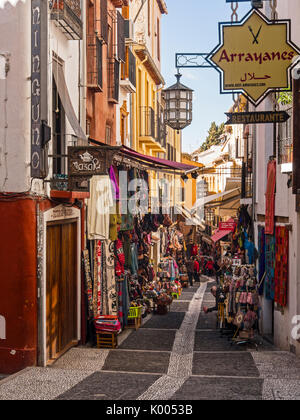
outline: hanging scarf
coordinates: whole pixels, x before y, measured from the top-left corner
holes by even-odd
[[[288,274],[288,267],[289,245],[289,234],[288,230],[284,227],[280,227],[276,226],[276,252],[275,275],[275,301],[279,304],[284,307],[287,305]]]

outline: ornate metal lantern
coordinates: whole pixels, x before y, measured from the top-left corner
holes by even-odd
[[[181,130],[191,124],[192,120],[192,108],[193,90],[187,87],[180,83],[180,79],[182,75],[179,73],[174,76],[177,78],[177,83],[163,91],[166,105],[165,110],[165,124],[176,130]]]

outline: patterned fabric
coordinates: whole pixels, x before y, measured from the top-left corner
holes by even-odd
[[[265,291],[265,295],[266,299],[270,300],[274,300],[275,294],[275,285],[274,281],[275,273],[275,235],[265,235],[265,239],[266,243],[265,247],[266,251],[266,266]]]
[[[83,261],[85,273],[85,291],[87,296],[88,306],[88,318],[91,319],[93,318],[93,284],[91,274],[91,268],[90,264],[89,253],[87,249],[83,250]]]
[[[276,252],[275,275],[275,301],[283,307],[287,306],[287,300],[288,278],[288,268],[289,246],[289,234],[288,230],[284,227],[280,227],[276,226]]]
[[[103,301],[102,315],[117,315],[118,310],[117,307],[117,293],[116,289],[115,268],[114,244],[111,240],[107,240],[103,242],[103,256],[102,260],[103,266]]]
[[[95,240],[94,255],[95,255],[94,262],[94,277],[93,298],[93,312],[94,318],[100,317],[101,313],[101,253],[102,255],[101,248],[101,241],[97,240],[96,242]]]
[[[259,262],[258,278],[259,282],[261,282],[265,273],[266,264],[265,263],[266,256],[265,241],[265,230],[263,226],[258,226],[258,246]],[[259,290],[259,294],[263,296],[263,282]]]

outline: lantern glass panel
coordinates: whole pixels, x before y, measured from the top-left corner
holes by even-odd
[[[180,96],[182,99],[186,99],[187,97],[187,93],[189,92],[185,91],[180,91]]]

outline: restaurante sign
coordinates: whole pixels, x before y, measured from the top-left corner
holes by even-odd
[[[234,23],[228,22],[219,24],[220,36],[220,43],[209,55],[207,59],[221,73],[221,93],[242,93],[255,105],[259,104],[270,91],[288,89],[290,85],[291,70],[297,63],[300,49],[290,41],[290,20],[282,20],[270,21],[267,17],[254,8],[244,18],[241,22]]]

